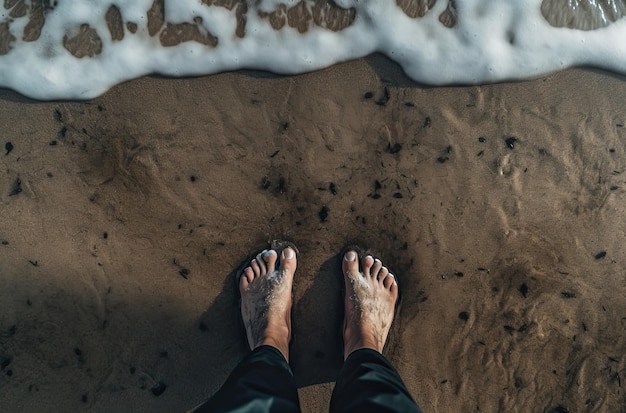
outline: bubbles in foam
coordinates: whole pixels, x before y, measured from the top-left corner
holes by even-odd
[[[243,68],[253,68],[288,74],[310,71],[380,51],[400,64],[408,75],[419,82],[435,85],[455,83],[479,83],[526,78],[576,65],[593,65],[626,74],[626,56],[618,41],[626,37],[626,6],[622,0],[528,0],[524,1],[456,0],[258,0],[136,0],[129,2],[106,0],[44,0],[38,1],[6,0],[0,8],[0,85],[38,99],[76,98],[81,99],[97,96],[115,84],[150,73],[178,76],[208,74]]]

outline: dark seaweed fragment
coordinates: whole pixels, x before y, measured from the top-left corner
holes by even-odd
[[[605,251],[600,251],[593,257],[597,260],[604,258],[607,254],[607,252]]]

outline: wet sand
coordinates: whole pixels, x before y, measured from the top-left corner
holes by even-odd
[[[0,92],[1,121],[0,230],[0,391],[4,411],[19,412],[172,412],[190,409],[215,392],[247,350],[232,273],[243,259],[278,237],[293,240],[301,251],[295,283],[293,366],[304,412],[325,412],[341,362],[339,251],[348,243],[358,243],[379,255],[399,277],[403,301],[386,352],[424,411],[624,412],[626,369],[626,247],[626,115],[624,111],[626,82],[612,75],[576,69],[525,82],[473,87],[422,88],[406,78],[396,66],[377,55],[308,74],[284,78],[256,72],[239,72],[192,79],[141,78],[116,87],[98,99],[86,102],[35,102],[7,90]]]

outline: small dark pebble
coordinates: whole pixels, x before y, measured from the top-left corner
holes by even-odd
[[[167,387],[167,385],[161,381],[158,384],[151,388],[151,391],[153,395],[157,397],[163,394],[165,391]]]
[[[99,112],[101,112],[105,109],[101,106],[103,105],[98,105],[97,108]]]
[[[261,182],[261,188],[265,190],[267,190],[271,185],[271,183],[268,177],[266,176],[264,176]]]
[[[437,158],[437,162],[442,164],[449,160],[449,157],[445,156],[446,157],[439,157]]]
[[[191,182],[195,182],[197,179],[198,178],[194,175],[192,175],[191,177],[190,175],[190,180]]]
[[[200,331],[207,332],[209,328],[208,327],[204,322],[200,322],[198,327]]]
[[[568,299],[577,297],[576,296],[576,294],[572,292],[564,291],[562,292],[561,293],[562,297]]]
[[[611,186],[610,189],[611,191],[615,191],[615,190],[619,189],[619,187],[614,185],[615,186]]]
[[[57,109],[55,109],[54,116],[55,120],[59,122],[61,122],[63,121],[61,112]]]
[[[558,405],[551,410],[551,413],[570,413],[570,410],[567,408],[561,405]]]
[[[440,381],[440,384],[444,384],[448,382],[447,378],[446,380],[444,380]]]
[[[64,138],[66,137],[67,129],[65,126],[59,130],[58,135],[59,138]]]
[[[56,146],[58,142],[55,140],[53,140],[49,142],[49,146]]]
[[[371,92],[366,92],[363,96],[364,99],[371,99],[373,97],[373,93]]]
[[[134,367],[130,367],[129,370],[130,374],[133,375],[135,374],[136,370],[136,368]]]
[[[22,183],[20,178],[16,178],[11,191],[9,194],[9,196],[13,196],[17,195],[22,192],[21,183]]]
[[[464,273],[462,272],[456,271],[455,270],[454,275],[460,278],[464,277]]]
[[[281,128],[283,131],[287,131],[289,127],[289,123],[287,122],[282,122],[281,124]]]
[[[87,403],[88,401],[88,396],[87,394],[83,394],[81,397],[81,401],[84,403]]]
[[[481,137],[478,138],[478,140],[481,144],[482,143],[486,142],[486,138],[481,136]]]
[[[445,152],[449,154],[451,153],[453,148],[451,148],[453,147],[449,145],[449,147],[448,145],[445,149]]]
[[[329,189],[332,194],[335,195],[337,194],[337,191],[336,186],[332,181],[329,185]]]
[[[48,172],[46,173],[47,177],[52,178],[54,175],[50,172]]]
[[[270,157],[271,158],[273,158],[281,151],[277,150],[271,154]]]
[[[522,297],[526,298],[528,293],[529,289],[526,283],[523,283],[519,288],[519,292],[524,296]]]
[[[321,222],[325,222],[327,219],[329,214],[329,210],[327,206],[324,205],[320,210],[318,213],[318,215],[320,219]]]
[[[165,358],[168,359],[169,357],[169,353],[167,351],[163,351],[159,353],[161,358]]]
[[[9,241],[5,240],[3,240],[1,241],[2,245],[9,245]]]
[[[403,198],[403,195],[401,193],[397,192],[392,195],[393,197],[394,198],[399,199]]]
[[[480,157],[484,155],[484,151],[482,150],[477,153],[477,157]]]
[[[387,152],[391,154],[395,154],[399,152],[402,148],[402,145],[398,143],[394,144],[393,146],[389,143],[387,147]]]
[[[103,236],[103,239],[107,239],[108,237],[108,233],[106,232],[104,232],[102,236]]]
[[[515,145],[515,141],[516,143],[518,139],[514,137],[509,137],[505,139],[505,142],[508,148],[509,147],[510,149],[514,149]]]
[[[9,154],[14,148],[13,144],[10,142],[6,142],[5,145],[5,149],[6,151],[5,156]]]
[[[381,196],[382,195],[375,193],[367,195],[371,198],[376,200],[377,199],[381,198]]]
[[[426,117],[424,123],[423,122],[423,127],[426,128],[430,127],[432,122],[431,123],[431,119],[430,117]]]
[[[609,151],[611,153],[615,153],[615,149],[614,148],[610,148]]]
[[[179,270],[179,276],[180,274],[183,278],[188,279],[190,272],[188,269],[184,268],[183,268]]]
[[[375,180],[374,186],[375,190],[381,189],[382,188],[382,184],[379,182],[381,181]]]
[[[460,319],[464,321],[468,321],[469,317],[469,313],[464,311],[462,312],[460,312],[458,316],[459,318]]]
[[[607,252],[605,251],[601,251],[595,255],[594,258],[597,260],[604,258],[607,254]]]
[[[509,325],[504,325],[504,330],[510,334],[512,334],[516,329],[513,327]]]
[[[525,323],[524,325],[523,323],[523,325],[519,327],[517,331],[521,333],[522,333],[528,329],[529,325]]]
[[[413,107],[415,106],[414,103],[410,102],[406,102],[403,104],[407,107]]]

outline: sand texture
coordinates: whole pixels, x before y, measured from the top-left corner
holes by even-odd
[[[570,70],[533,81],[474,87],[422,88],[407,80],[397,67],[380,57],[374,56],[305,75],[281,78],[254,72],[239,72],[194,79],[144,78],[115,87],[100,98],[86,102],[35,102],[8,91],[0,91],[0,164],[0,396],[3,412],[183,412],[215,392],[247,350],[232,273],[243,260],[276,238],[292,239],[301,251],[295,281],[292,362],[304,412],[325,412],[341,362],[339,332],[341,320],[339,253],[346,244],[355,242],[376,252],[399,277],[403,301],[386,352],[425,412],[626,412],[626,207],[626,81],[611,75],[582,70]]]

